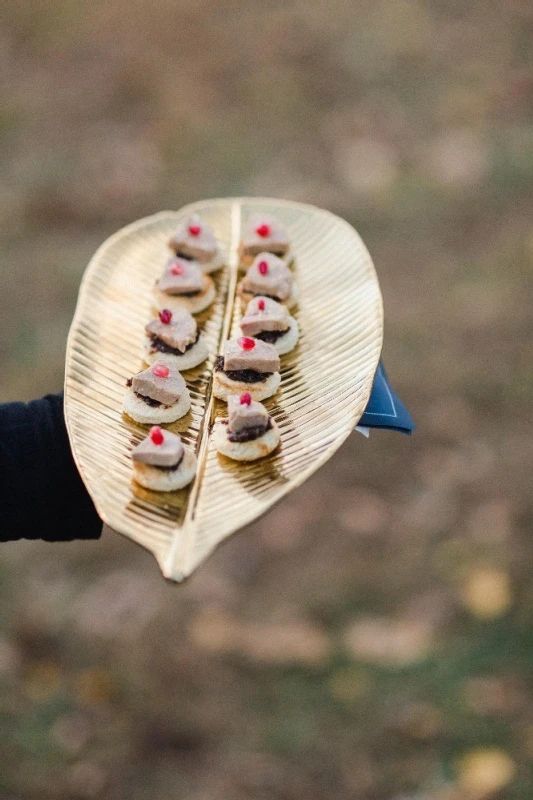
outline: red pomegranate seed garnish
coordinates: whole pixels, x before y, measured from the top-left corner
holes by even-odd
[[[172,320],[172,312],[168,309],[162,309],[159,313],[159,317],[161,322],[164,324],[170,324]]]
[[[263,311],[265,310],[265,303],[264,299],[259,299],[257,303],[257,306],[258,310]]]
[[[260,237],[264,238],[270,235],[270,226],[264,223],[263,223],[256,228],[256,232]]]
[[[262,275],[266,275],[268,271],[268,263],[264,260],[259,262],[258,266],[258,270]]]
[[[162,429],[158,426],[153,426],[150,431],[150,437],[152,442],[156,445],[161,445],[164,441],[164,437]]]
[[[165,365],[160,363],[156,363],[152,368],[153,374],[159,377],[163,378],[167,378],[170,372],[169,367]]]
[[[181,275],[185,272],[183,268],[179,263],[176,263],[172,265],[171,270],[172,274],[175,275]]]
[[[188,226],[188,230],[190,235],[195,237],[199,235],[201,231],[201,226],[196,224],[191,224]]]
[[[249,337],[241,337],[238,341],[241,348],[245,350],[251,350],[255,348],[256,343],[254,339]]]
[[[250,406],[252,401],[252,398],[250,393],[246,392],[240,395],[240,404],[243,405]]]

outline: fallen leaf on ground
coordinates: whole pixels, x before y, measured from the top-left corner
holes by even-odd
[[[347,649],[355,659],[393,667],[403,667],[425,659],[431,652],[433,644],[433,635],[431,627],[425,620],[405,619],[396,620],[378,617],[370,617],[365,619],[357,620],[348,627],[344,635],[344,643]]]
[[[479,748],[464,755],[460,760],[458,766],[458,777],[459,785],[467,794],[468,798],[483,798],[488,797],[508,784],[513,778],[515,771],[515,764],[508,754],[501,750],[494,748]]]
[[[510,607],[512,600],[510,581],[509,576],[505,571],[490,567],[477,567],[466,575],[461,592],[462,601],[465,606],[473,615],[482,619],[492,619],[503,615]]]

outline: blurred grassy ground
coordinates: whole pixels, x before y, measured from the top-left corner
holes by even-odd
[[[290,197],[328,207],[357,226],[374,256],[385,297],[387,370],[420,426],[412,441],[394,434],[354,435],[325,469],[245,534],[232,539],[182,588],[163,583],[152,557],[110,533],[98,544],[55,546],[25,543],[3,546],[0,565],[0,795],[7,800],[67,799],[300,800],[458,800],[483,797],[528,800],[533,796],[533,627],[531,474],[533,469],[531,276],[533,256],[532,4],[526,1],[325,0],[278,2],[101,2],[5,0],[0,43],[1,226],[0,343],[2,399],[29,398],[61,386],[65,341],[83,268],[94,249],[110,232],[137,217],[204,197],[243,193]]]

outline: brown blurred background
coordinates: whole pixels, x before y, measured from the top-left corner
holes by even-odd
[[[529,0],[305,0],[226,2],[4,0],[0,47],[0,213],[1,225],[0,316],[1,400],[26,399],[61,388],[66,338],[83,269],[96,246],[114,230],[138,217],[206,197],[253,193],[298,199],[329,208],[358,227],[374,258],[384,294],[386,325],[385,359],[392,381],[416,418],[418,430],[412,440],[394,433],[355,434],[324,469],[263,519],[225,545],[184,587],[165,584],[152,557],[118,535],[106,533],[100,543],[60,545],[22,543],[2,546],[0,566],[0,794],[4,800],[147,800],[459,800],[485,797],[520,800],[533,798],[533,622],[531,474],[533,470],[531,280],[533,256],[533,6]]]

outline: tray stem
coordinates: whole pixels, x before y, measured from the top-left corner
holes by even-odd
[[[180,536],[174,536],[162,569],[165,576],[178,582],[191,573],[194,567],[192,556],[192,551],[197,523],[195,517],[204,475],[211,431],[214,423],[215,407],[215,399],[212,392],[213,376],[211,376],[207,392],[207,399],[202,427],[199,433],[199,444],[197,453],[198,465],[196,478],[192,487],[188,505]],[[233,202],[231,209],[231,241],[228,260],[229,278],[226,299],[225,312],[218,342],[218,352],[221,352],[224,342],[229,338],[235,305],[239,266],[238,248],[241,228],[241,206],[239,202]]]

